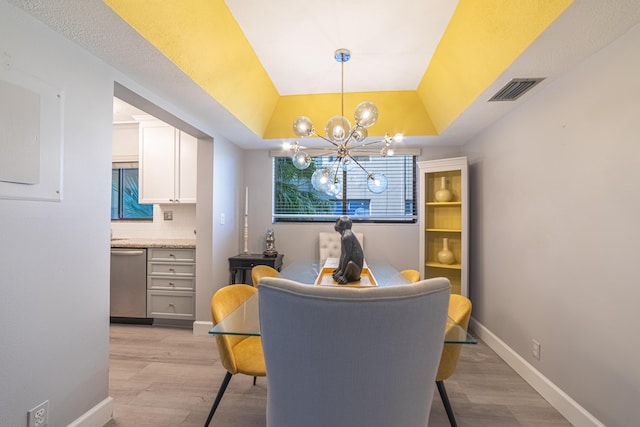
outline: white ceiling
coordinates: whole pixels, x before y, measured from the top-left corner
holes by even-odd
[[[321,2],[314,0],[225,0],[228,6],[280,94],[285,95],[327,93],[339,92],[341,87],[340,65],[334,58],[335,49],[348,48],[352,55],[344,70],[345,92],[404,90],[416,90],[420,81],[457,5],[458,0],[433,0],[427,1],[405,0],[371,0],[363,1],[325,0]]]
[[[336,48],[349,48],[353,57],[345,66],[345,91],[415,90],[457,2],[452,0],[325,0],[321,2],[309,0],[225,0],[281,95],[300,93],[340,92],[340,67],[332,57]],[[575,0],[573,4],[441,135],[410,138],[410,145],[462,144],[493,122],[529,100],[560,75],[640,22],[640,2],[636,0]],[[195,108],[193,127],[198,127],[198,122],[210,124],[222,135],[244,148],[276,148],[281,141],[265,141],[255,135],[133,30],[100,0],[5,0],[26,11],[145,87],[163,94],[163,101],[180,109]],[[544,81],[516,102],[487,103],[486,100],[514,77],[547,77]],[[136,102],[138,106],[153,114],[159,106]]]

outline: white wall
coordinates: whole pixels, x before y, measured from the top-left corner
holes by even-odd
[[[636,28],[553,83],[513,113],[475,139],[465,148],[470,159],[471,201],[471,267],[470,290],[476,319],[600,421],[609,427],[637,425],[640,415],[640,344],[636,338],[638,333],[637,314],[640,297],[640,271],[637,266],[640,236],[640,112],[640,26]],[[540,361],[531,356],[532,338],[542,343]]]
[[[149,221],[123,220],[111,222],[111,228],[114,238],[154,238],[177,239],[196,239],[196,204],[161,204],[163,205],[154,204],[153,211],[153,220]],[[164,220],[164,211],[170,211],[173,215],[173,220]]]
[[[23,12],[0,0],[0,48],[4,63],[9,56],[12,65],[29,72],[64,91],[64,199],[61,203],[0,200],[0,285],[3,290],[0,308],[0,426],[25,427],[27,411],[45,400],[50,400],[49,426],[63,426],[92,415],[91,409],[109,410],[108,392],[110,205],[112,110],[115,81],[148,100],[167,114],[160,119],[184,124],[199,137],[198,182],[198,203],[194,211],[177,212],[178,216],[195,217],[200,232],[197,236],[197,318],[210,319],[208,301],[216,288],[228,282],[227,256],[237,252],[238,227],[235,220],[240,194],[242,152],[212,129],[209,110],[181,104],[167,92],[150,88],[99,60]],[[223,226],[211,225],[213,205],[224,207],[231,221]],[[220,188],[214,188],[214,169]]]
[[[244,203],[243,180],[242,176],[243,152],[240,148],[221,137],[217,137],[205,156],[213,159],[213,168],[205,172],[202,167],[201,148],[199,144],[198,183],[198,205],[197,222],[198,226],[197,247],[196,321],[211,322],[210,300],[216,290],[230,283],[228,258],[238,253],[237,237],[240,232],[239,221],[240,203]],[[203,173],[207,175],[205,180],[211,183],[203,187]],[[221,225],[220,216],[223,212],[225,216],[225,223]],[[209,328],[205,324],[203,332]],[[207,192],[209,197],[203,197]],[[205,237],[202,233],[209,233]]]
[[[102,62],[88,55],[31,18],[0,0],[0,52],[8,54],[13,68],[31,74],[64,91],[63,154],[63,177],[64,199],[60,202],[0,200],[0,286],[2,290],[0,307],[0,426],[25,427],[27,410],[49,399],[49,426],[65,426],[108,397],[109,289],[109,204],[113,78]]]

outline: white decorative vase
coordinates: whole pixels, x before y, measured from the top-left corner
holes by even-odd
[[[443,238],[443,248],[437,253],[437,257],[438,261],[442,264],[448,264],[446,265],[452,264],[455,260],[453,253],[448,247],[448,238]]]
[[[436,201],[441,202],[448,202],[452,200],[453,195],[449,189],[447,189],[446,184],[446,179],[445,177],[441,177],[441,185],[440,189],[436,191],[435,196]]]

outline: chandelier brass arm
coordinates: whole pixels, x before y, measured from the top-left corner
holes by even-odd
[[[352,127],[349,121],[344,115],[344,63],[350,59],[351,55],[350,51],[346,49],[337,49],[334,54],[334,58],[341,63],[341,115],[336,115],[329,119],[325,127],[325,136],[318,134],[315,129],[311,120],[305,116],[298,116],[293,123],[293,131],[299,138],[318,137],[330,143],[335,147],[335,151],[330,151],[327,155],[335,155],[336,159],[330,167],[316,170],[312,177],[312,184],[315,189],[337,197],[341,192],[343,200],[346,200],[346,185],[341,184],[339,176],[340,169],[346,172],[356,165],[367,175],[367,189],[376,194],[382,193],[387,189],[388,181],[385,175],[368,171],[352,154],[352,150],[356,151],[361,148],[380,143],[384,143],[380,150],[379,155],[384,157],[393,155],[392,143],[402,142],[402,133],[391,136],[387,133],[382,140],[366,141],[368,134],[367,128],[376,123],[378,116],[378,110],[375,104],[369,101],[363,101],[356,106],[354,113],[355,123]],[[303,170],[309,167],[312,161],[312,156],[307,153],[297,140],[294,144],[282,148],[294,150],[291,159],[296,168]],[[343,179],[346,179],[346,173],[342,173]]]

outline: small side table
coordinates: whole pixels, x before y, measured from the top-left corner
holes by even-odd
[[[283,261],[284,254],[279,254],[275,257],[267,257],[262,254],[241,254],[229,258],[230,280],[230,284],[241,283],[252,285],[250,270],[257,265],[267,265],[279,271],[281,270]]]

